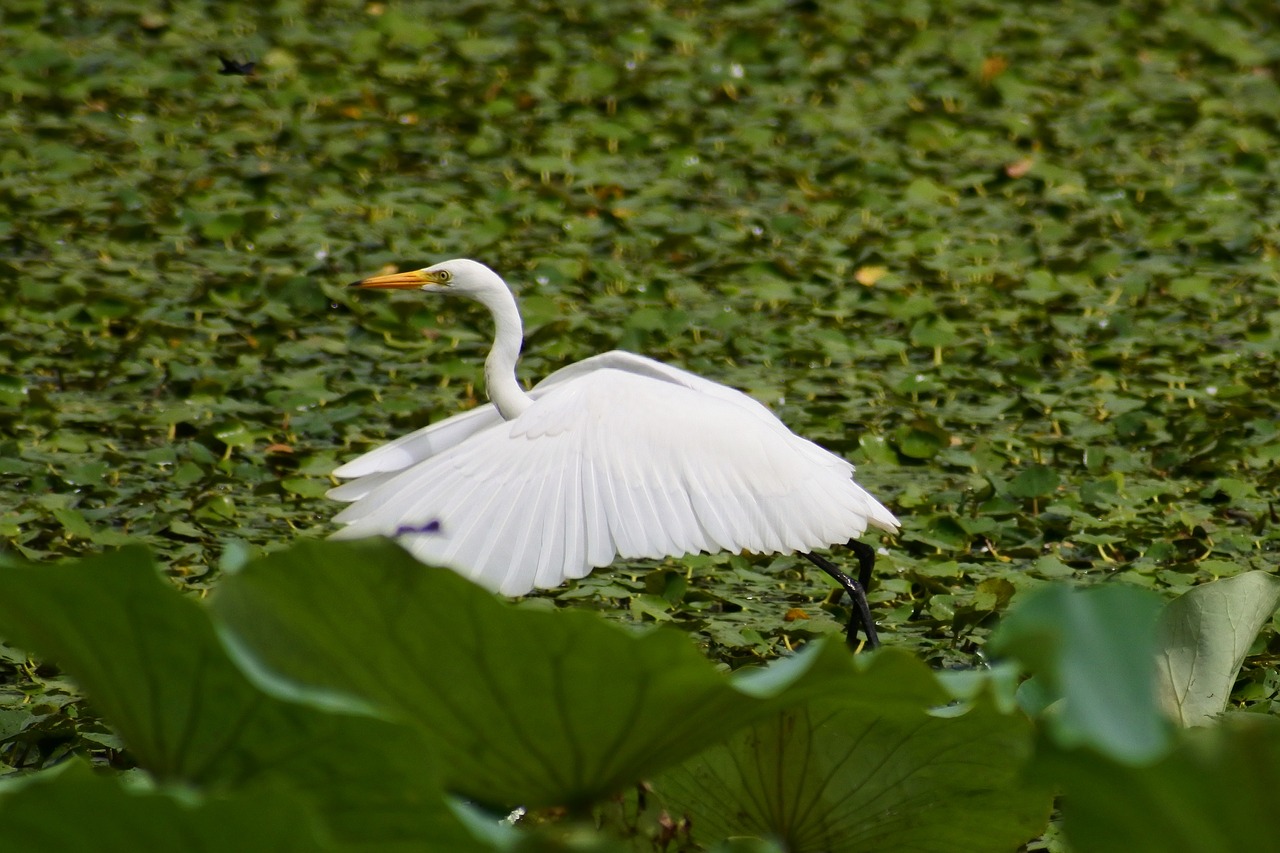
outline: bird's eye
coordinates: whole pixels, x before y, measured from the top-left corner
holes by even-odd
[[[436,277],[439,282],[446,283],[451,280],[452,276],[451,272],[447,270],[441,270],[436,272]]]

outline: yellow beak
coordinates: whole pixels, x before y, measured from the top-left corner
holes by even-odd
[[[384,289],[417,289],[431,280],[420,270],[409,271],[371,277],[353,283],[350,287]]]

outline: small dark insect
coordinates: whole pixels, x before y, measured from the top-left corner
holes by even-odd
[[[217,73],[221,75],[229,75],[250,76],[255,73],[256,62],[240,62],[219,56],[222,67]]]
[[[393,537],[397,537],[410,534],[434,534],[440,531],[441,525],[438,520],[433,520],[421,525],[401,525],[394,532]]]

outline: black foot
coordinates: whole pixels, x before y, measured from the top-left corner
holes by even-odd
[[[824,558],[811,553],[801,553],[804,557],[836,580],[851,598],[851,614],[846,630],[846,640],[850,648],[857,650],[859,628],[865,634],[867,646],[875,650],[880,644],[864,589],[870,580],[875,558],[874,548],[852,539],[848,545],[858,558],[860,565],[859,580],[855,581]]]

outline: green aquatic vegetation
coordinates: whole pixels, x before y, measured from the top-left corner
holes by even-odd
[[[755,394],[796,430],[858,463],[860,479],[904,520],[901,536],[885,542],[870,597],[887,642],[940,667],[980,662],[992,626],[1021,597],[1048,580],[1125,583],[1173,594],[1217,578],[1276,569],[1280,434],[1275,418],[1280,315],[1277,113],[1280,38],[1268,17],[1246,4],[778,3],[664,5],[639,2],[264,4],[229,16],[201,1],[150,10],[106,0],[73,13],[13,0],[0,23],[13,55],[0,72],[0,277],[0,540],[7,551],[39,562],[145,543],[179,584],[197,592],[216,586],[228,547],[262,552],[330,532],[329,471],[366,448],[483,400],[478,367],[489,335],[479,312],[420,299],[353,296],[344,283],[383,268],[469,255],[487,261],[517,286],[529,333],[522,369],[528,379],[615,345],[663,359]],[[539,600],[632,622],[662,621],[692,634],[710,657],[731,666],[771,659],[837,629],[846,616],[826,580],[795,559],[719,556],[617,566]],[[7,765],[39,767],[72,752],[111,756],[119,746],[60,674],[0,648]],[[1265,620],[1234,683],[1233,705],[1270,713],[1277,696],[1275,623]],[[221,75],[219,57],[257,63],[252,76]]]
[[[630,849],[698,849],[744,836],[794,851],[889,849],[1013,850],[1044,831],[1056,790],[1066,794],[1068,838],[1150,831],[1151,811],[1107,808],[1093,794],[1098,772],[1126,779],[1139,796],[1188,799],[1174,820],[1206,839],[1237,839],[1243,825],[1261,825],[1275,802],[1270,787],[1230,803],[1185,794],[1205,782],[1225,789],[1247,749],[1274,752],[1280,732],[1272,715],[1221,715],[1240,660],[1222,651],[1247,646],[1276,605],[1250,593],[1277,584],[1260,571],[1200,586],[1164,607],[1153,592],[1117,584],[1082,591],[1051,584],[1012,607],[991,644],[1009,657],[997,666],[938,672],[899,648],[851,657],[841,640],[818,641],[766,665],[725,672],[676,629],[622,626],[585,611],[503,601],[450,571],[428,570],[392,543],[304,541],[260,559],[236,556],[209,603],[181,593],[141,547],[49,566],[6,560],[0,567],[0,636],[60,665],[84,690],[128,751],[100,759],[95,775],[78,758],[0,781],[0,816],[30,849],[136,849],[138,842],[167,835],[197,849],[238,849],[251,822],[264,820],[263,837],[316,849],[572,849],[575,834],[609,850],[626,838]],[[1201,728],[1178,729],[1171,712]]]

